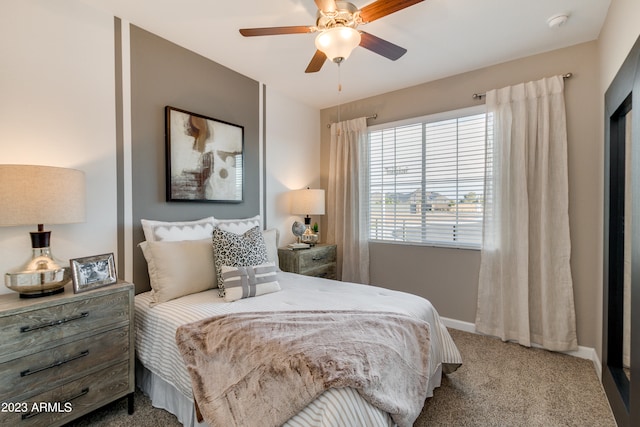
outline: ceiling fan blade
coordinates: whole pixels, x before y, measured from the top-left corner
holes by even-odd
[[[360,9],[360,17],[364,23],[368,23],[403,9],[424,1],[425,0],[378,0],[368,5],[367,5]]]
[[[276,27],[254,28],[239,29],[240,34],[246,37],[259,36],[275,35],[290,34],[311,33],[316,31],[315,27],[305,26],[286,26],[282,27]]]
[[[380,38],[371,34],[361,31],[361,39],[360,46],[394,61],[398,59],[406,53],[406,49]]]
[[[320,71],[327,58],[325,54],[321,50],[317,50],[314,55],[307,67],[304,73],[312,73]]]
[[[333,12],[337,9],[336,5],[335,0],[315,0],[315,3],[319,10],[323,11],[324,12]]]

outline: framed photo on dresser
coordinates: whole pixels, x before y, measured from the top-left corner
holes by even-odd
[[[114,257],[113,253],[105,254],[86,257],[73,259],[70,260],[70,265],[74,292],[78,293],[113,284],[117,282],[117,278],[116,273]]]

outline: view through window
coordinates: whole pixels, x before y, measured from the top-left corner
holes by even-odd
[[[482,106],[407,121],[371,127],[369,131],[369,215],[370,239],[442,246],[467,247],[481,247],[485,171],[490,172],[486,147],[491,145],[492,127]]]

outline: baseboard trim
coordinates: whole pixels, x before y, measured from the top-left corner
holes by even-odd
[[[576,357],[592,361],[594,368],[599,379],[602,380],[602,367],[601,362],[594,348],[589,347],[579,346],[577,350],[573,351],[567,351],[562,353]],[[467,322],[449,318],[441,317],[443,324],[448,328],[456,329],[461,331],[480,334],[476,331],[474,323]],[[532,344],[533,347],[540,348],[542,347],[536,344]]]
[[[602,380],[602,367],[601,362],[594,348],[588,347],[578,346],[578,350],[564,352],[562,353],[584,359],[591,360],[594,366],[594,368],[599,379]]]
[[[473,323],[448,318],[444,317],[440,317],[442,321],[447,328],[451,328],[467,332],[473,333],[477,333],[475,329],[475,324]]]

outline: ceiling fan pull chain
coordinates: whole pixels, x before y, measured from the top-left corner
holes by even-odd
[[[341,76],[341,63],[339,62],[337,63],[338,69],[338,114],[337,112],[338,119],[338,123],[342,122],[341,121],[341,115],[340,117],[341,109],[341,100],[340,96],[342,91]],[[337,131],[337,135],[340,136],[340,127],[338,127]]]
[[[338,93],[339,97],[342,91],[341,76],[341,69],[340,62],[337,63],[338,67]]]

